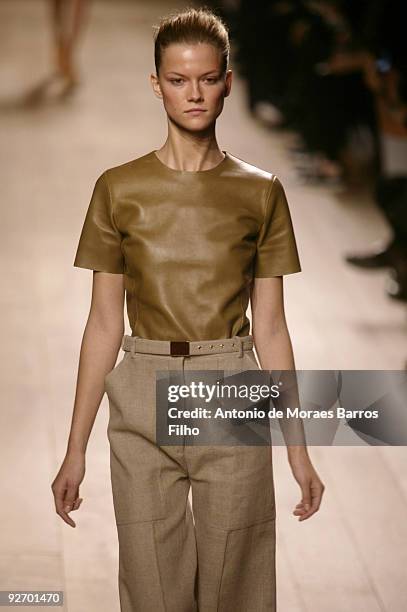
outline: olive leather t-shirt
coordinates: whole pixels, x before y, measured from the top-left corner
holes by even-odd
[[[85,219],[73,266],[111,273],[124,274],[127,313],[133,336],[161,340],[209,340],[250,334],[250,322],[246,315],[253,277],[272,277],[301,271],[292,222],[284,189],[277,175],[261,169],[225,151],[223,160],[210,170],[192,171],[171,169],[152,151],[143,156],[104,171],[96,181]]]

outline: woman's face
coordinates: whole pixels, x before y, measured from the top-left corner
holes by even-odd
[[[220,53],[216,47],[208,43],[188,44],[178,44],[172,44],[164,50],[158,79],[154,74],[152,84],[157,97],[162,97],[165,109],[170,119],[179,126],[190,131],[203,131],[213,124],[223,109],[224,99],[230,93],[232,71],[228,70],[225,76],[221,75],[222,58]],[[196,107],[203,111],[194,113],[188,111]]]

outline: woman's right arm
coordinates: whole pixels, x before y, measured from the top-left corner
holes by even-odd
[[[71,424],[66,453],[60,469],[51,486],[54,497],[56,511],[67,524],[76,527],[74,522],[67,513],[78,508],[82,500],[79,497],[79,486],[85,476],[85,455],[88,441],[104,392],[104,377],[114,368],[124,332],[124,293],[123,274],[94,272],[90,310],[83,336],[80,352],[76,390]]]

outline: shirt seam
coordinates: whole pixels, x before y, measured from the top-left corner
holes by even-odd
[[[108,190],[110,206],[112,218],[113,223],[116,230],[116,231],[120,233],[116,223],[114,207],[113,200],[111,193],[111,191],[109,181],[107,175],[107,171],[103,172],[103,177],[106,184]]]
[[[276,175],[274,173],[267,190],[265,198],[264,210],[263,221],[260,227],[259,235],[257,237],[257,243],[258,243],[261,231],[266,222],[270,199],[270,195],[273,188],[275,179],[276,179]]]
[[[259,242],[261,236],[262,230],[266,222],[271,192],[276,178],[276,174],[273,174],[270,181],[269,185],[266,191],[265,198],[264,211],[262,223],[261,223],[256,240],[256,253],[257,253]],[[253,263],[252,279],[256,278],[255,273],[255,267]]]
[[[122,237],[121,233],[117,225],[115,217],[115,207],[113,201],[109,180],[107,174],[107,170],[103,171],[103,176],[108,192],[110,205],[111,215],[112,221],[115,229],[120,235]],[[124,273],[127,274],[127,267],[125,255],[123,249],[122,243],[122,239],[120,241],[120,249],[122,254]]]

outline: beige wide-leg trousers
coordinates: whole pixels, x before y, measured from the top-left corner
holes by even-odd
[[[189,355],[170,355],[170,342],[146,339],[124,335],[122,345],[124,357],[106,377],[105,388],[109,402],[109,421],[107,433],[110,444],[110,461],[113,498],[119,545],[119,566],[118,583],[121,612],[276,612],[275,533],[275,504],[271,446],[228,446],[224,445],[204,446],[183,444],[171,446],[156,446],[156,372],[168,370],[238,370],[260,369],[254,353],[252,336],[189,343]],[[192,511],[187,498],[192,486]]]

